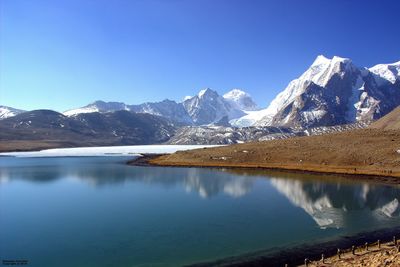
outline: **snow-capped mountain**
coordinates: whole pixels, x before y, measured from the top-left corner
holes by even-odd
[[[15,116],[21,113],[26,112],[25,110],[16,109],[11,107],[0,105],[0,120]]]
[[[223,95],[223,98],[229,102],[232,106],[240,110],[245,111],[253,111],[258,110],[257,104],[255,103],[249,94],[239,89],[234,89]]]
[[[129,105],[128,108],[131,111],[138,113],[147,113],[163,117],[171,121],[181,125],[192,125],[193,121],[185,109],[182,103],[178,103],[174,101],[166,99],[160,102],[149,102],[138,105]]]
[[[227,116],[229,120],[233,119],[238,118],[245,115],[245,113],[231,104],[225,98],[221,96],[215,91],[208,88],[200,91],[197,95],[186,100],[182,102],[184,107],[191,118],[196,125],[201,125],[208,124],[220,121],[223,117]]]
[[[179,124],[187,125],[191,125],[192,121],[181,103],[177,103],[173,101],[167,99],[160,102],[147,102],[142,104],[136,105],[130,105],[120,102],[112,102],[96,101],[88,105],[81,108],[73,109],[64,112],[63,114],[67,116],[77,116],[78,114],[98,112],[101,113],[105,113],[117,111],[122,110],[131,111],[137,113],[146,113],[150,114],[164,117],[170,120]]]
[[[75,116],[79,114],[86,113],[91,113],[95,112],[104,113],[116,111],[121,110],[129,110],[126,104],[119,102],[106,102],[98,100],[86,106],[80,108],[74,109],[69,110],[62,113],[66,116]]]
[[[209,88],[202,90],[195,96],[186,96],[182,102],[178,103],[171,100],[166,100],[159,102],[150,102],[138,105],[129,105],[122,103],[97,101],[84,107],[63,112],[68,116],[74,116],[78,114],[96,112],[105,113],[120,110],[126,110],[138,113],[147,113],[163,117],[178,126],[197,125],[219,125],[240,127],[255,126],[266,126],[306,128],[347,124],[357,122],[364,122],[380,118],[400,104],[400,61],[392,64],[379,64],[369,69],[356,66],[350,59],[335,56],[330,59],[320,55],[300,77],[290,82],[286,88],[276,96],[267,108],[259,110],[249,94],[239,89],[234,89],[222,96]]]
[[[319,55],[309,69],[298,78],[290,82],[288,86],[276,97],[266,109],[251,113],[233,122],[233,125],[245,126],[250,125],[297,127],[306,128],[310,127],[336,125],[376,119],[384,115],[400,104],[400,83],[398,77],[394,79],[397,64],[378,65],[370,69],[360,68],[353,64],[349,58],[334,57],[330,59]],[[377,82],[377,79],[389,79],[388,82]]]
[[[248,94],[242,91],[235,89],[225,95],[225,98],[219,95],[217,92],[210,89],[205,89],[200,91],[197,95],[192,97],[187,96],[184,101],[179,103],[167,99],[160,102],[148,102],[137,105],[130,105],[119,102],[111,102],[97,101],[81,108],[73,109],[64,112],[63,114],[67,116],[75,116],[79,114],[96,112],[103,113],[112,112],[120,110],[125,110],[137,113],[147,113],[163,117],[178,125],[203,125],[215,123],[226,117],[230,120],[240,117],[247,114],[241,110],[253,110],[257,108],[254,102]]]
[[[395,84],[396,80],[400,80],[400,61],[398,61],[398,62],[390,64],[379,64],[371,68],[368,70],[380,77],[382,79],[376,79],[377,84],[382,84],[383,82],[388,81],[393,84]]]

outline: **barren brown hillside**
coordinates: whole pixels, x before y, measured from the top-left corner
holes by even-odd
[[[288,139],[240,144],[222,147],[185,151],[163,156],[150,160],[150,163],[158,165],[183,166],[207,166],[272,168],[353,174],[364,174],[400,177],[400,131],[392,130],[365,129],[333,134],[305,137],[297,137]]]
[[[391,112],[372,124],[371,123],[370,128],[380,129],[389,130],[400,130],[400,106],[399,106]]]

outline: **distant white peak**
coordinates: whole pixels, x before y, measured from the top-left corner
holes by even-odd
[[[234,100],[242,98],[247,96],[247,97],[251,96],[249,94],[239,89],[234,89],[230,91],[223,95],[224,98],[230,99],[234,99]]]
[[[373,73],[386,80],[393,84],[395,83],[396,79],[399,79],[400,75],[400,61],[397,62],[389,64],[379,64],[370,68],[369,70]],[[380,84],[383,82],[376,79],[377,83]]]
[[[12,117],[25,111],[21,110],[5,106],[1,106],[0,104],[0,119],[4,119],[7,118]]]
[[[185,96],[183,99],[183,101],[185,101],[192,98],[192,96]]]
[[[313,66],[325,64],[329,64],[331,60],[322,55],[318,55],[316,59],[314,61],[312,65]]]
[[[350,62],[352,61],[348,58],[343,58],[338,56],[334,56],[332,59],[333,62]]]
[[[352,61],[348,58],[343,58],[338,56],[334,56],[334,57],[330,59],[322,55],[318,55],[311,66],[311,67],[321,65],[325,65],[334,64],[340,62],[346,63]]]
[[[198,97],[201,98],[208,92],[212,90],[210,88],[206,88],[201,90],[200,90],[198,94]]]
[[[70,110],[63,112],[63,115],[68,116],[75,116],[79,114],[86,113],[100,112],[99,111],[99,109],[97,107],[93,106],[88,106],[90,107],[86,107],[75,109]]]

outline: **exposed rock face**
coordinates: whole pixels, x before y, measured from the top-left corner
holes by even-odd
[[[128,108],[130,110],[139,113],[147,113],[155,115],[161,116],[179,125],[192,125],[193,121],[185,109],[182,103],[177,103],[174,101],[166,99],[160,102],[148,102],[143,104],[137,105],[129,105]]]
[[[307,128],[348,124],[358,122],[366,122],[380,118],[392,110],[400,104],[400,61],[392,64],[379,64],[369,69],[356,66],[350,59],[336,56],[330,59],[323,56],[318,56],[310,67],[298,78],[290,82],[286,88],[280,92],[266,109],[259,110],[249,94],[239,89],[234,89],[222,96],[209,88],[202,90],[196,95],[192,97],[185,97],[184,101],[180,103],[171,100],[135,105],[127,105],[123,103],[97,101],[85,107],[65,112],[64,115],[73,116],[80,113],[98,112],[102,113],[119,110],[128,110],[140,113],[147,113],[164,117],[178,126],[215,124],[225,117],[229,119],[229,124],[235,127],[264,126]]]
[[[224,144],[230,144],[241,143],[251,141],[260,141],[272,139],[278,139],[285,138],[297,135],[298,133],[289,128],[266,127],[248,127],[238,128],[218,126],[191,126],[180,128],[172,138],[168,142],[168,144],[178,144],[182,145],[197,144],[211,144],[215,145]]]
[[[276,126],[302,128],[337,125],[377,119],[383,116],[400,104],[400,61],[392,64],[379,64],[368,69],[356,66],[350,59],[336,56],[330,59],[320,55],[315,60],[311,66],[298,78],[290,82],[286,88],[280,92],[266,109],[259,110],[257,106],[249,94],[239,89],[234,89],[221,96],[215,91],[208,88],[200,91],[197,95],[185,97],[184,101],[178,103],[168,99],[158,102],[148,102],[136,105],[130,105],[120,102],[112,102],[96,101],[84,107],[68,110],[62,114],[69,116],[75,116],[79,114],[96,112],[105,113],[123,110],[145,113],[161,116],[178,126],[215,124],[226,116],[232,126],[238,127],[257,126]],[[0,119],[13,116],[24,111],[0,105]]]
[[[390,64],[378,64],[368,70],[375,74],[380,78],[375,80],[379,84],[385,83],[388,81],[393,84],[395,84],[398,80],[400,76],[400,61]]]
[[[146,113],[163,117],[178,126],[197,125],[205,125],[215,123],[221,120],[225,116],[230,120],[246,115],[241,108],[251,110],[256,108],[256,106],[248,94],[239,90],[233,90],[227,94],[227,98],[220,96],[217,92],[207,88],[200,91],[198,95],[191,97],[185,97],[184,101],[180,103],[167,99],[159,102],[148,102],[137,105],[129,105],[119,102],[111,102],[97,101],[81,108],[69,110],[63,113],[65,116],[76,116],[79,114],[97,112],[104,113],[122,110],[132,111],[138,113]]]
[[[244,112],[232,106],[232,105],[216,92],[208,88],[207,89],[201,90],[198,95],[191,98],[187,99],[182,103],[191,118],[196,125],[201,125],[208,124],[216,122],[220,120],[226,116],[230,119],[238,118],[246,114]]]
[[[286,89],[279,94],[266,109],[250,114],[239,119],[235,124],[244,125],[249,124],[267,126],[301,127],[306,128],[311,127],[337,125],[377,119],[386,114],[400,104],[400,96],[399,63],[378,65],[370,69],[360,68],[353,64],[351,59],[336,57],[329,59],[319,55],[309,69],[298,78],[289,83]]]
[[[352,130],[364,128],[369,124],[360,122],[351,124],[326,127],[327,126],[304,129],[297,129],[284,127],[262,126],[240,127],[228,127],[221,125],[199,126],[182,127],[177,130],[175,135],[167,142],[170,144],[189,145],[198,144],[210,145],[227,144],[232,144],[256,141],[262,141],[278,139],[283,139],[295,136],[316,135],[320,135],[328,133],[340,132],[348,130]]]

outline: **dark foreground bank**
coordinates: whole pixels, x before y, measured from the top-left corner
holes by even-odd
[[[282,266],[288,265],[289,266],[297,266],[303,264],[306,258],[311,261],[316,261],[321,259],[321,253],[326,257],[337,255],[337,249],[345,250],[350,248],[353,246],[363,246],[366,242],[371,243],[378,241],[379,239],[382,243],[393,240],[393,236],[399,237],[400,233],[400,227],[392,229],[388,229],[371,232],[361,233],[355,236],[344,236],[337,240],[329,241],[320,243],[299,245],[295,247],[287,249],[279,248],[236,256],[215,261],[205,262],[189,265],[187,266],[196,267],[204,267],[208,266],[225,267],[249,267]]]

